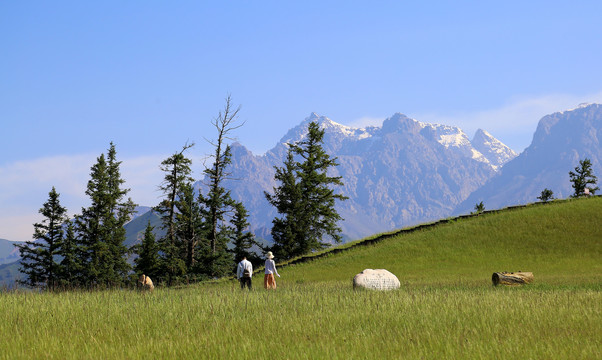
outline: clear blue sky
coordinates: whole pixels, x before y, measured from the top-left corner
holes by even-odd
[[[399,111],[420,121],[460,126],[471,138],[476,128],[483,128],[520,153],[529,144],[539,119],[546,114],[571,108],[582,102],[602,102],[602,26],[600,22],[602,3],[598,1],[420,1],[300,1],[295,4],[283,1],[185,1],[5,1],[0,3],[0,152],[0,238],[28,240],[33,232],[32,223],[39,220],[37,212],[55,185],[71,215],[87,204],[84,192],[91,164],[114,141],[133,200],[144,205],[155,205],[159,195],[155,190],[162,177],[157,170],[160,160],[179,149],[187,141],[196,141],[197,147],[190,155],[195,159],[197,177],[202,169],[200,158],[209,151],[204,139],[215,137],[210,122],[220,110],[228,93],[241,108],[240,119],[246,123],[237,133],[238,140],[255,153],[262,154],[313,111],[346,125],[381,124],[383,119]]]

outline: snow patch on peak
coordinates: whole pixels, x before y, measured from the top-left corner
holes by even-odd
[[[319,116],[315,113],[312,113],[306,120],[306,122],[315,121],[321,126],[319,127],[329,133],[339,133],[346,137],[354,139],[359,140],[371,137],[372,133],[365,128],[356,128],[344,125],[336,122],[324,116]]]
[[[507,146],[498,140],[486,131],[481,129],[478,129],[472,141],[472,146],[484,155],[495,170],[498,170],[503,165],[517,156],[518,154]]]
[[[305,120],[305,122],[309,122],[313,121],[318,120],[324,116],[321,116],[316,113],[317,112],[312,112]]]
[[[592,107],[596,107],[601,105],[597,103],[591,103],[583,102],[585,103],[581,103],[575,108],[566,111],[572,111],[576,110],[581,109]]]
[[[467,136],[463,133],[459,133],[453,134],[454,133],[450,134],[444,134],[440,135],[440,139],[439,142],[447,148],[452,147],[462,147],[467,146],[471,143],[468,140]]]
[[[471,145],[469,140],[466,134],[459,128],[453,126],[434,124],[420,123],[423,128],[430,128],[436,135],[438,142],[443,145],[447,148],[454,147],[462,148]]]
[[[489,164],[489,162],[484,155],[473,147],[468,137],[464,131],[457,127],[446,125],[436,124],[420,123],[421,126],[426,132],[430,138],[436,141],[448,149],[453,149],[468,158],[470,158],[476,161]]]
[[[490,133],[485,130],[479,128],[475,133],[474,137],[472,138],[482,137],[498,141],[490,134]]]
[[[577,107],[569,109],[555,113],[556,114],[562,115],[568,112],[577,111],[575,110],[585,109],[591,107],[597,107],[601,106],[601,104],[595,103],[591,103],[583,102],[585,103],[580,103]]]

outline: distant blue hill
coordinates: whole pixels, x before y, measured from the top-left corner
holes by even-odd
[[[14,245],[22,242],[17,242],[11,241],[4,239],[0,239],[0,265],[11,263],[17,261],[19,258],[19,254],[18,249]]]
[[[1,265],[0,266],[0,292],[4,288],[8,288],[10,289],[16,287],[16,280],[23,278],[23,274],[19,273],[19,266],[20,266],[18,261],[15,262]]]

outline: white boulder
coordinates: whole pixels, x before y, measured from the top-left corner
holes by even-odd
[[[353,287],[357,289],[357,287],[375,290],[389,290],[396,289],[400,288],[400,282],[396,276],[387,270],[383,269],[366,269],[355,276],[353,280]]]

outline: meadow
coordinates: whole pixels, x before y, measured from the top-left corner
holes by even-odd
[[[261,276],[254,277],[254,291],[241,291],[234,280],[225,280],[176,288],[158,288],[151,294],[128,290],[52,293],[0,292],[0,359],[94,359],[183,358],[364,359],[368,358],[473,359],[595,359],[601,358],[602,308],[602,197],[560,202],[486,214],[396,236],[372,245],[345,244],[348,250],[307,262],[280,267],[277,291],[266,291],[261,288]],[[382,292],[352,290],[352,276],[366,268],[385,268],[396,274],[402,284],[399,290]],[[491,273],[505,271],[533,271],[536,283],[521,287],[492,287]]]

